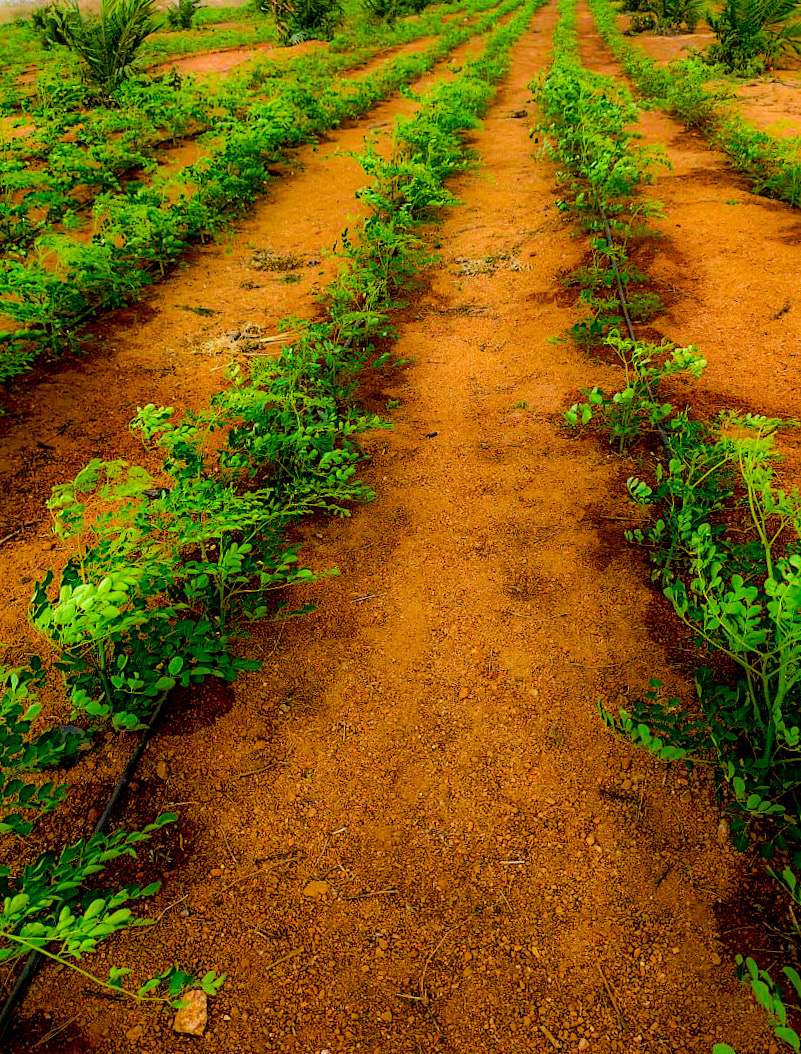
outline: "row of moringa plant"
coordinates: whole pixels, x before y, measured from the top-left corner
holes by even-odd
[[[678,348],[666,340],[657,345],[622,334],[608,319],[605,329],[594,336],[622,362],[624,387],[610,395],[594,387],[564,415],[569,426],[599,426],[622,454],[633,447],[641,458],[653,458],[650,479],[629,478],[629,497],[649,510],[648,521],[625,536],[646,553],[653,575],[680,621],[690,630],[713,665],[697,670],[695,701],[666,699],[657,680],[645,698],[614,714],[600,708],[607,723],[662,759],[710,767],[729,802],[733,843],[742,851],[754,843],[771,862],[768,870],[795,904],[801,903],[796,874],[801,861],[801,494],[783,489],[777,476],[776,434],[799,423],[727,412],[711,423],[695,420],[690,410],[657,399],[659,382],[683,370],[698,376],[706,364],[695,347]],[[575,57],[574,0],[563,0],[553,69],[539,88],[545,130],[569,173],[568,205],[581,217],[594,243],[592,285],[617,286],[616,268],[625,292],[631,220],[643,209],[637,192],[646,183],[651,157],[637,146],[631,127],[637,111],[621,84],[583,70]],[[776,1036],[794,1050],[801,1050],[801,1038],[789,1024],[780,986],[750,958],[737,957],[738,974],[769,1014]],[[782,972],[794,998],[801,994],[801,976],[789,965]],[[734,1054],[728,1044],[717,1044],[714,1054]],[[620,239],[613,245],[608,234],[614,226]]]
[[[196,83],[192,77],[182,78],[173,71],[159,77],[129,76],[107,97],[98,97],[96,91],[69,66],[69,52],[60,51],[56,70],[39,72],[35,94],[21,98],[17,117],[25,124],[25,135],[4,141],[7,155],[43,163],[68,133],[74,141],[86,145],[104,142],[114,135],[141,148],[186,137],[188,125],[201,132],[211,127],[219,111],[243,113],[250,101],[245,90],[261,89],[255,94],[272,94],[268,89],[283,77],[299,77],[301,84],[314,78],[331,78],[361,65],[387,50],[442,32],[455,11],[471,17],[496,3],[492,0],[466,5],[434,10],[413,21],[400,21],[391,26],[372,26],[369,35],[350,40],[300,56],[287,54],[284,62],[261,56],[247,66],[244,76],[235,72],[220,83],[208,82]]]
[[[438,14],[430,15],[411,25],[405,22],[370,45],[348,52],[313,52],[292,62],[280,63],[264,58],[239,76],[235,75],[214,86],[168,75],[155,79],[144,77],[126,79],[103,104],[92,105],[91,88],[79,79],[54,75],[52,84],[41,85],[37,101],[24,110],[25,135],[7,137],[0,169],[0,245],[20,258],[40,236],[56,232],[96,233],[97,222],[92,209],[99,194],[124,192],[128,198],[136,190],[157,182],[180,186],[180,177],[162,178],[158,169],[166,148],[200,138],[206,153],[212,155],[220,146],[220,131],[234,122],[245,123],[254,106],[270,98],[288,96],[297,110],[302,101],[326,95],[335,77],[367,61],[386,46],[444,32],[445,20]],[[471,17],[497,0],[474,0]]]
[[[327,318],[315,323],[297,323],[299,338],[273,361],[257,361],[248,372],[232,367],[229,386],[206,408],[176,418],[170,407],[141,408],[132,426],[147,446],[162,451],[163,465],[157,476],[129,462],[93,460],[73,481],[56,487],[48,504],[56,532],[73,551],[57,581],[50,574],[34,588],[31,621],[55,646],[73,717],[84,730],[31,732],[30,692],[44,677],[41,659],[5,674],[0,742],[2,834],[28,837],[33,820],[61,804],[67,788],[55,782],[41,785],[41,772],[63,763],[107,723],[123,731],[145,726],[178,684],[190,686],[211,675],[228,679],[259,664],[238,657],[233,646],[250,619],[300,614],[306,607],[285,597],[286,588],[307,585],[320,576],[301,566],[299,548],[287,542],[287,527],[312,510],[347,516],[353,503],[373,496],[356,474],[361,455],[355,436],[387,423],[360,411],[354,400],[362,372],[385,365],[389,352],[377,353],[373,341],[387,339],[390,313],[410,278],[428,258],[420,226],[442,205],[455,203],[444,182],[468,163],[459,132],[475,125],[507,67],[509,50],[543,0],[530,0],[512,21],[491,33],[483,55],[421,98],[415,116],[397,120],[387,156],[369,141],[360,159],[372,182],[359,194],[370,210],[360,233],[343,236],[342,271],[327,292]],[[85,895],[106,863],[175,818],[167,814],[143,832],[118,831],[42,855],[26,867],[0,869],[4,899],[0,922],[0,961],[12,960],[34,947],[67,964],[94,950],[107,935],[136,924],[127,901],[154,891],[128,887]],[[175,968],[145,982],[138,995],[155,1001],[154,989],[161,979],[176,986],[188,976]],[[113,968],[105,985],[120,989],[125,970]],[[221,979],[209,973],[202,980],[211,992]]]
[[[638,146],[632,127],[639,112],[624,84],[585,70],[578,61],[574,7],[567,4],[555,32],[555,58],[548,75],[531,84],[540,102],[546,145],[562,164],[559,208],[577,214],[589,236],[589,263],[568,280],[580,288],[579,301],[588,314],[575,324],[571,335],[588,350],[597,346],[613,330],[623,325],[616,289],[618,275],[626,294],[634,321],[646,322],[661,306],[661,300],[646,288],[647,276],[637,268],[632,251],[650,215],[660,210],[656,203],[639,198],[637,191],[651,182],[654,167],[665,162],[659,149]]]
[[[783,201],[795,207],[801,206],[801,163],[798,152],[799,138],[780,140],[751,126],[735,113],[726,110],[722,103],[732,96],[726,87],[709,87],[709,81],[724,74],[695,56],[660,66],[624,37],[617,24],[616,13],[609,0],[590,0],[590,5],[601,35],[642,94],[679,118],[686,126],[700,129],[714,145],[723,150],[732,165],[747,176],[754,191]]]
[[[332,85],[324,76],[304,81],[281,77],[273,95],[254,98],[242,114],[232,113],[217,120],[213,133],[219,144],[218,150],[168,179],[152,179],[148,185],[131,182],[122,191],[102,193],[95,199],[92,212],[96,233],[91,242],[79,241],[59,232],[39,236],[30,249],[0,261],[0,313],[18,327],[0,334],[0,380],[23,371],[43,348],[55,354],[77,337],[88,322],[136,297],[145,285],[157,279],[193,242],[211,237],[252,203],[269,180],[269,166],[283,149],[312,140],[322,132],[364,112],[428,70],[471,37],[485,34],[493,24],[520,6],[521,0],[506,0],[471,25],[449,26],[438,40],[420,53],[400,56],[373,74]],[[488,0],[473,0],[482,7]]]

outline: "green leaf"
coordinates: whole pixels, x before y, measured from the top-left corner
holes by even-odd
[[[778,1038],[783,1040],[797,1052],[801,1051],[801,1040],[796,1032],[791,1028],[783,1026],[779,1026],[775,1028],[775,1034]]]

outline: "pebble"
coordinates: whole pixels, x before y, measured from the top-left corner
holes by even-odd
[[[383,1022],[388,1023],[388,1024],[392,1022],[393,1018],[392,1012],[389,1009],[381,1013],[380,1018]]]
[[[157,777],[162,780],[166,780],[168,775],[168,767],[166,761],[160,760],[157,765],[156,770]]]
[[[133,1044],[138,1043],[144,1033],[144,1029],[143,1025],[139,1024],[126,1031],[125,1035],[129,1042]]]
[[[223,868],[212,868],[210,872],[210,877],[220,877],[223,873]]]
[[[589,1046],[588,1040],[583,1036],[578,1043],[578,1051],[582,1051],[586,1050]]]
[[[717,829],[716,836],[717,842],[720,847],[725,846],[729,840],[730,828],[727,818],[723,817],[720,821]]]
[[[208,1018],[207,1011],[207,996],[202,990],[192,989],[181,997],[184,1004],[177,1012],[173,1024],[173,1030],[177,1033],[202,1036],[206,1027]]]
[[[279,704],[279,709],[282,713],[286,715],[290,712],[290,706],[285,703],[281,703],[283,704]]]
[[[303,888],[303,896],[316,899],[327,894],[330,888],[328,883],[324,881],[311,881]]]

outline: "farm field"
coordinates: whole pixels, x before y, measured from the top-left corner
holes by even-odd
[[[262,41],[209,49],[151,38],[145,61],[157,85],[135,77],[115,109],[87,94],[65,104],[79,67],[54,49],[41,58],[44,90],[16,52],[3,74],[5,149],[0,306],[0,635],[6,673],[3,684],[0,987],[7,1000],[33,946],[50,955],[11,1014],[0,1050],[28,1052],[353,1052],[777,1054],[797,1048],[799,738],[801,470],[801,313],[796,64],[746,81],[664,64],[712,35],[621,37],[626,21],[603,0],[478,0],[284,49],[254,21]],[[174,965],[208,990],[208,1019],[197,1036],[175,1032],[168,978],[138,1001],[129,994]],[[106,823],[105,808],[146,726],[143,754]],[[738,976],[737,955],[749,956],[778,983]],[[113,839],[156,823],[130,855]],[[43,708],[28,728],[26,685]],[[69,885],[88,859],[105,866]],[[126,908],[153,924],[127,928]]]

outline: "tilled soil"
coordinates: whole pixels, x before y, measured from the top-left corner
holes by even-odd
[[[305,619],[258,625],[242,648],[265,664],[230,688],[205,688],[177,700],[149,749],[119,820],[131,826],[174,806],[180,821],[140,854],[137,881],[161,876],[163,887],[147,908],[158,923],[111,943],[86,966],[131,965],[134,983],[171,963],[228,972],[202,1040],[174,1035],[166,1012],[109,999],[68,971],[44,969],[19,1012],[9,1051],[54,1054],[83,1051],[346,1052],[706,1052],[719,1040],[746,1054],[777,1051],[766,1021],[734,976],[732,954],[758,946],[783,955],[765,920],[777,925],[758,866],[730,848],[706,777],[657,763],[604,731],[595,708],[635,697],[657,676],[670,692],[689,697],[695,656],[622,533],[633,517],[623,486],[633,467],[599,443],[565,433],[559,414],[586,384],[615,383],[614,369],[588,361],[563,335],[579,315],[563,280],[583,260],[584,246],[556,208],[556,170],[530,137],[538,119],[527,84],[550,62],[552,5],[537,15],[481,128],[469,138],[479,163],[452,184],[461,201],[430,234],[442,255],[400,316],[397,355],[411,364],[370,380],[362,397],[374,411],[393,403],[394,430],[367,437],[365,474],[378,498],[345,521],[312,521],[297,532],[308,565],[342,571],[297,595],[317,608]],[[91,456],[143,457],[125,427],[138,404],[203,405],[238,351],[227,336],[249,322],[275,334],[284,315],[315,313],[314,294],[337,264],[324,253],[359,210],[353,193],[365,180],[348,151],[414,103],[396,99],[318,147],[297,153],[297,165],[225,246],[208,246],[189,256],[186,267],[104,327],[93,352],[21,383],[0,438],[5,534],[27,524],[0,549],[0,636],[13,663],[36,643],[24,619],[31,580],[64,557],[49,539],[42,505],[53,483],[70,478]],[[797,272],[790,210],[747,194],[703,145],[648,114],[644,131],[667,144],[677,166],[656,188],[667,209],[649,266],[670,307],[654,324],[675,340],[700,344],[711,365],[697,389],[698,405],[789,412],[799,404],[791,307],[774,318]],[[73,770],[72,838],[86,834],[113,782],[124,750],[109,738],[105,748]],[[585,62],[615,71],[584,24]],[[295,264],[289,271],[263,269],[277,254]]]

